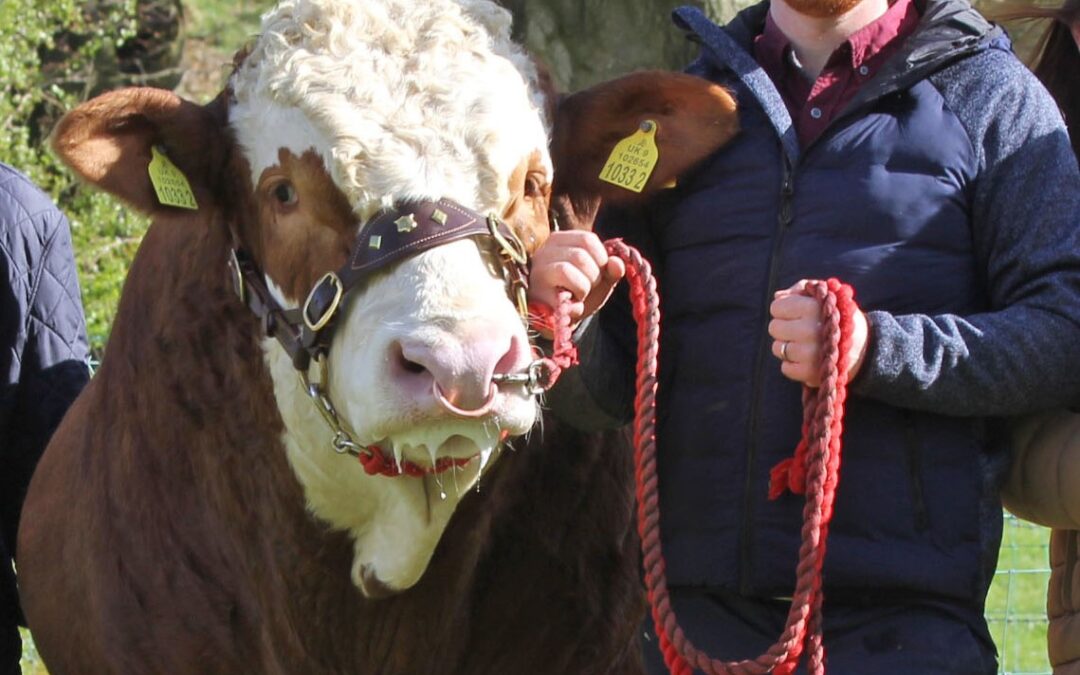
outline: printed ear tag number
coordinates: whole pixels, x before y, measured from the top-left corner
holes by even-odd
[[[599,179],[637,193],[641,192],[656,166],[659,156],[655,140],[655,136],[658,126],[653,120],[645,120],[634,134],[618,142],[601,171]]]
[[[152,159],[149,165],[149,175],[160,204],[194,210],[198,209],[195,197],[188,181],[181,170],[164,154],[156,147],[152,147]]]

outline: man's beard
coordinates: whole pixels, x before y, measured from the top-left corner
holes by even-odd
[[[801,14],[815,18],[833,18],[845,14],[863,0],[782,0],[792,9]]]

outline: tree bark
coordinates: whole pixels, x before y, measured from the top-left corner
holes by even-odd
[[[513,12],[515,19],[515,37],[521,42],[549,68],[556,83],[561,91],[574,91],[627,72],[652,68],[679,70],[695,56],[697,50],[670,21],[672,9],[685,4],[703,4],[684,0],[506,0],[501,3]]]

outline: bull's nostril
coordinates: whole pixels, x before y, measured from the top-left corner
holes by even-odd
[[[419,374],[427,372],[427,367],[422,364],[412,360],[406,357],[402,345],[396,344],[394,351],[398,366],[403,372],[411,374]]]

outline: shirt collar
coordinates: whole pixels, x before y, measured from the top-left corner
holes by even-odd
[[[853,34],[837,48],[831,61],[846,51],[850,56],[852,69],[857,68],[878,53],[896,37],[909,32],[919,21],[918,10],[912,0],[895,0],[882,16]],[[780,64],[787,61],[791,43],[774,21],[771,15],[767,13],[763,32],[755,38],[755,53],[761,62],[767,61],[772,64]]]
[[[773,20],[771,13],[767,13],[763,30],[754,40],[754,47],[755,55],[760,63],[770,72],[778,72],[778,68],[770,68],[769,66],[778,66],[785,62],[787,53],[791,43]]]
[[[857,68],[878,53],[898,36],[908,33],[919,22],[919,14],[912,0],[895,0],[881,17],[850,36],[847,42],[850,46],[852,68]]]

